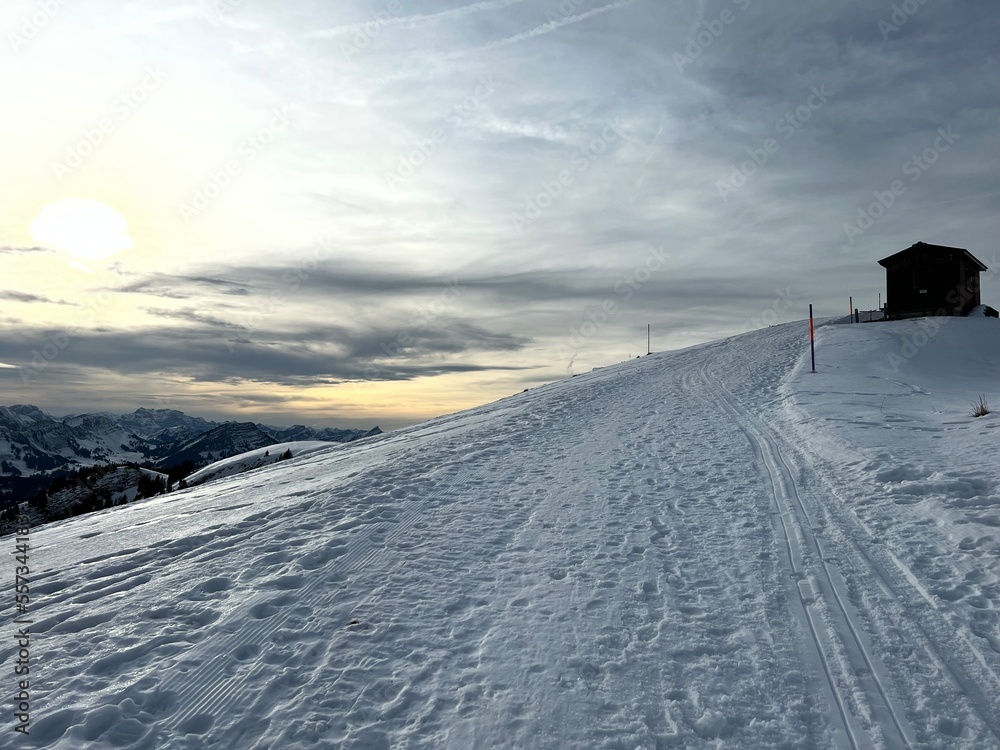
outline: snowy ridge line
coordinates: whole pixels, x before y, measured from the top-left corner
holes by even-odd
[[[855,665],[854,674],[864,675],[864,670],[856,669],[863,665],[868,672],[854,683],[861,689],[874,713],[875,723],[890,747],[912,748],[912,729],[899,718],[900,712],[879,676],[886,671],[876,663],[840,593],[839,589],[822,549],[812,531],[813,522],[803,502],[792,474],[777,442],[763,423],[752,414],[741,408],[735,398],[721,382],[713,382],[707,372],[707,362],[700,371],[703,382],[716,394],[725,409],[736,419],[763,458],[777,500],[782,507],[782,525],[789,518],[795,526],[797,534],[816,556],[823,579],[818,582],[813,575],[807,580],[818,583],[817,599],[823,600],[830,613],[830,621],[827,626],[830,637],[836,636],[844,648],[848,662]],[[877,713],[887,715],[895,729],[894,733],[888,731],[884,721],[878,721]],[[803,557],[799,561],[799,572],[805,574],[807,566],[815,571],[816,567]],[[801,598],[811,626],[815,627],[808,600]],[[863,686],[869,679],[875,690]],[[851,740],[855,747],[860,747],[852,734]],[[829,598],[836,604],[836,609],[830,608]],[[838,703],[843,711],[842,698],[838,696]],[[852,682],[845,673],[843,677],[847,683]],[[856,663],[859,656],[862,664]]]
[[[739,413],[716,391],[704,370],[689,373],[691,380],[688,386],[692,393],[699,393],[695,381],[699,376],[712,395],[713,399],[734,419],[752,447],[754,453],[765,469],[784,538],[793,585],[788,587],[796,592],[789,599],[798,602],[802,621],[806,624],[812,641],[812,661],[820,667],[826,681],[826,688],[837,708],[841,730],[849,741],[852,750],[862,750],[856,735],[862,729],[856,726],[856,719],[849,710],[839,689],[833,667],[824,645],[830,639],[822,637],[801,585],[809,581],[804,569],[804,556],[802,552],[802,530],[799,524],[794,523],[794,513],[780,498],[780,479],[776,470],[765,454],[765,443],[759,439],[743,424]]]
[[[849,509],[842,500],[822,507],[825,516],[833,521],[827,530],[837,536],[836,542],[850,549],[866,566],[865,576],[873,577],[890,598],[890,604],[899,614],[898,621],[909,625],[909,637],[920,644],[925,653],[948,674],[953,685],[967,702],[1000,748],[1000,722],[997,718],[997,706],[987,696],[1000,693],[1000,678],[981,651],[970,639],[964,625],[955,614],[935,601],[911,569],[892,550],[871,548],[861,544],[860,536],[874,541],[875,535],[865,522]],[[803,449],[808,451],[812,467],[833,497],[840,497],[825,456],[811,449],[804,442]],[[970,662],[978,667],[979,679],[969,673]],[[955,646],[962,643],[969,652],[963,656]],[[903,591],[911,587],[917,596],[905,597]],[[845,527],[857,528],[858,534],[845,533]],[[993,688],[984,688],[982,681],[995,683]],[[920,617],[913,617],[912,612],[923,609]],[[888,564],[878,558],[883,555],[889,559]],[[898,577],[890,573],[893,566],[898,572]]]

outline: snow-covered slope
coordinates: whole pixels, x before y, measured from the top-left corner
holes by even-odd
[[[809,373],[803,324],[780,326],[679,352],[644,357],[344,448],[325,450],[196,488],[35,530],[31,535],[33,659],[30,745],[59,748],[615,748],[1000,748],[1000,539],[996,415],[972,419],[967,402],[984,392],[999,405],[1000,327],[995,321],[949,320],[910,357],[902,351],[920,321],[819,328],[819,374]],[[0,646],[6,666],[16,657],[10,638]]]
[[[360,429],[318,428],[301,425],[295,425],[291,427],[279,427],[260,424],[256,427],[279,442],[298,442],[319,441],[345,443],[376,435],[382,432],[378,426],[367,430]]]
[[[19,476],[57,469],[69,469],[114,461],[143,461],[151,444],[125,429],[107,416],[95,414],[69,417],[61,422],[33,406],[17,405],[9,407],[0,407],[0,476],[8,475]]]
[[[293,441],[260,448],[218,461],[189,475],[186,479],[186,484],[191,487],[264,467],[277,462],[286,451],[291,453],[292,457],[308,455],[340,444],[327,441]]]
[[[74,429],[79,436],[77,440],[80,447],[77,451],[97,463],[105,463],[118,460],[141,461],[146,457],[154,445],[128,430],[106,415],[91,414],[63,418],[63,424]],[[73,458],[78,457],[74,454],[69,454]]]
[[[162,485],[164,492],[169,478],[166,474],[132,466],[112,466],[99,472],[95,472],[87,483],[72,484],[66,488],[52,493],[48,499],[48,507],[55,512],[94,497],[100,502],[116,505],[133,501],[138,496],[142,480],[152,480]]]

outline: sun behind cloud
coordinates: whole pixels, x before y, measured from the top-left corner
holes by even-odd
[[[128,233],[128,223],[124,216],[105,204],[95,200],[88,199],[68,198],[48,205],[31,225],[31,232],[36,241],[46,246],[65,251],[83,261],[99,261],[134,247],[134,242]]]

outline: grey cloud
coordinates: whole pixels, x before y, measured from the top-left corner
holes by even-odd
[[[461,321],[437,320],[433,329],[350,329],[336,326],[286,330],[255,331],[243,336],[234,335],[231,328],[213,321],[205,328],[81,331],[69,332],[53,363],[85,370],[107,370],[126,375],[169,374],[203,382],[268,382],[295,386],[369,379],[400,380],[458,372],[517,369],[500,363],[468,362],[470,356],[519,350],[531,341],[525,337],[494,332]],[[59,332],[36,329],[0,332],[0,360],[31,369],[33,356],[49,343],[64,338]],[[47,366],[39,369],[43,378]]]
[[[269,266],[245,266],[217,271],[246,291],[246,296],[264,298],[273,291],[284,292],[283,300],[308,299],[346,299],[377,296],[381,304],[422,298],[448,293],[449,303],[472,310],[485,300],[498,304],[543,302],[599,301],[608,296],[620,295],[616,287],[623,289],[655,251],[651,247],[633,267],[623,264],[614,268],[541,270],[489,274],[481,271],[456,269],[454,274],[437,277],[386,271],[379,267],[329,265],[311,270],[302,278],[288,268]],[[714,292],[729,299],[754,299],[760,294],[740,280],[707,276],[691,276],[688,269],[673,271],[663,267],[643,284],[644,294],[683,301],[694,301]],[[191,276],[177,275],[170,277],[170,285],[179,297],[193,297],[205,276],[199,273]],[[190,308],[179,311],[154,310],[158,315],[197,322],[220,323]],[[139,281],[114,290],[131,293],[155,293],[164,282],[162,276],[146,281]],[[619,235],[608,231],[607,242],[636,239],[626,228]],[[671,262],[671,250],[664,250],[662,256]]]
[[[71,306],[75,306],[73,303],[54,300],[50,298],[34,294],[5,290],[0,290],[0,300],[7,300],[26,303],[41,303]]]
[[[113,291],[142,293],[161,297],[177,299],[186,299],[197,296],[209,290],[232,296],[246,296],[252,293],[251,289],[243,284],[223,278],[198,275],[175,276],[168,274],[156,274],[146,278],[138,280],[117,288]],[[179,291],[179,286],[188,287]]]
[[[219,328],[235,328],[235,325],[215,316],[204,314],[193,308],[184,308],[180,310],[171,310],[159,308],[143,307],[141,309],[154,317],[163,318],[201,325],[211,326]]]
[[[38,253],[49,253],[53,251],[46,248],[40,247],[24,247],[4,246],[0,246],[0,254],[11,254],[16,255]]]

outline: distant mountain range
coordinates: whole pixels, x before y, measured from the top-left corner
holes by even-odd
[[[250,450],[292,440],[316,440],[345,443],[382,432],[378,427],[368,430],[355,429],[315,428],[300,425],[281,427],[245,422],[215,422],[174,410],[141,408],[129,414],[98,413],[69,415],[60,419],[47,414],[31,404],[0,407],[0,499],[33,490],[52,477],[85,467],[124,462],[165,469],[191,461],[195,468]]]

